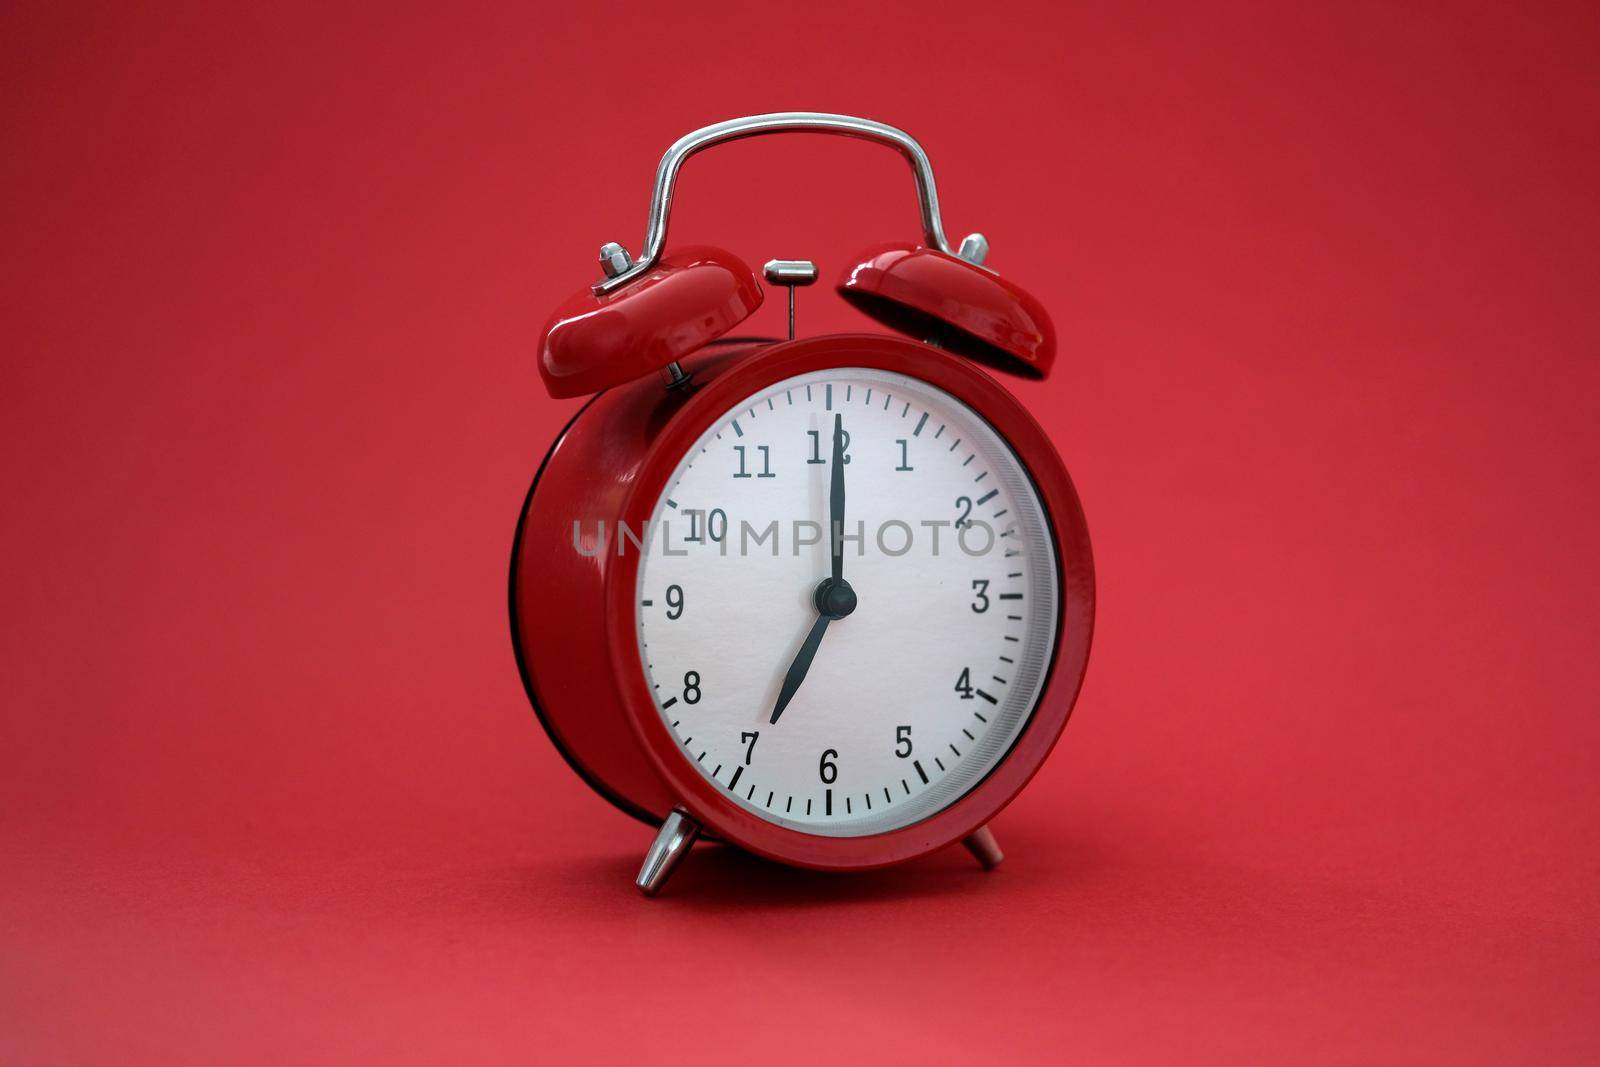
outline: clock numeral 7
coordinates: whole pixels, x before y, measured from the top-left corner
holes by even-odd
[[[752,759],[754,746],[759,737],[759,731],[747,731],[741,733],[740,738],[741,744],[746,745],[746,751],[744,761],[745,765],[749,765]]]

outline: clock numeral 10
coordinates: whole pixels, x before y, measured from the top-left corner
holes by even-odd
[[[734,449],[738,455],[738,470],[734,473],[733,478],[773,478],[777,476],[770,470],[770,447],[765,445],[754,446],[759,450],[761,471],[753,475],[747,471],[746,460],[747,446],[735,445]]]
[[[684,509],[689,519],[689,532],[685,538],[685,542],[704,543],[706,535],[714,542],[722,542],[726,534],[727,520],[726,512],[719,508],[707,512],[695,509]],[[705,517],[704,535],[701,531],[700,518]]]

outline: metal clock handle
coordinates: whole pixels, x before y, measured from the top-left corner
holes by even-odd
[[[929,246],[980,264],[987,253],[988,243],[980,233],[966,236],[958,250],[952,249],[944,233],[935,182],[929,158],[917,141],[898,128],[864,118],[826,113],[794,112],[750,116],[717,123],[685,135],[670,147],[659,164],[651,201],[644,250],[636,262],[622,245],[614,243],[603,246],[600,258],[607,277],[591,286],[596,295],[613,291],[650,269],[659,260],[666,238],[674,185],[679,169],[687,158],[713,145],[771,133],[794,132],[825,133],[873,141],[895,149],[910,162],[915,179],[924,237]]]

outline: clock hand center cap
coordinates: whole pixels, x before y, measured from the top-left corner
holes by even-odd
[[[815,605],[819,613],[832,619],[841,619],[852,613],[857,607],[857,597],[852,587],[842,579],[836,581],[831,577],[823,579],[817,587],[814,598]]]

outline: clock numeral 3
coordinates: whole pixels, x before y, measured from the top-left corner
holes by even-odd
[[[987,611],[990,605],[990,599],[986,592],[987,588],[990,584],[989,580],[972,580],[972,587],[974,591],[974,601],[971,605],[971,610],[976,613],[983,613]]]

